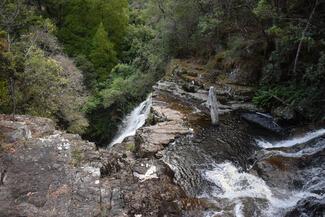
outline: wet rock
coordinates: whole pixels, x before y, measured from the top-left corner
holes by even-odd
[[[244,113],[240,116],[249,123],[269,131],[273,133],[281,135],[284,133],[284,129],[276,123],[272,116],[271,116],[261,113],[255,112],[257,113]]]
[[[310,198],[304,199],[299,202],[295,208],[285,215],[285,217],[303,217],[308,216],[317,217],[321,217],[325,216],[325,198],[318,199],[311,197]]]
[[[0,132],[5,143],[1,143],[0,160],[0,216],[35,216],[44,217],[99,216],[118,217],[131,216],[154,217],[163,214],[167,216],[181,216],[182,207],[180,201],[185,195],[181,188],[173,183],[173,173],[163,162],[155,158],[136,158],[133,148],[134,138],[129,137],[122,143],[115,146],[111,149],[97,149],[93,143],[83,141],[79,135],[68,134],[55,130],[53,121],[47,119],[17,116],[17,121],[11,122],[6,116],[0,115]],[[180,117],[175,113],[169,112],[165,109],[157,110],[157,114],[165,116],[171,123]],[[32,138],[24,136],[27,128],[31,131]]]
[[[209,115],[210,113],[207,102],[208,98],[209,91],[202,89],[198,88],[195,92],[187,91],[182,88],[177,84],[173,82],[162,81],[157,83],[154,88],[158,94],[163,95],[167,95],[171,97],[175,98],[185,104],[188,104],[188,107],[196,107],[205,113]],[[246,94],[244,90],[238,97],[236,94],[233,95],[230,90],[226,90],[220,86],[215,86],[215,92],[217,96],[218,100],[218,106],[219,114],[222,115],[235,111],[239,110],[250,111],[257,111],[257,108],[253,104],[249,102],[245,102],[242,98],[247,98],[244,96],[240,96]]]

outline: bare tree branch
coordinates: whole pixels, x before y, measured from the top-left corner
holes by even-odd
[[[297,70],[297,66],[300,54],[302,47],[303,41],[305,37],[305,35],[310,26],[310,24],[312,20],[314,14],[318,5],[319,0],[316,0],[312,11],[310,15],[307,23],[302,33],[302,34],[297,50],[295,59],[294,63],[293,74],[295,75]]]

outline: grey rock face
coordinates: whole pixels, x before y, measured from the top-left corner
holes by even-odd
[[[57,131],[53,122],[49,119],[24,116],[17,116],[17,121],[11,121],[8,116],[0,115],[0,216],[5,217],[27,216],[32,217],[62,217],[133,216],[151,217],[158,216],[181,216],[181,200],[186,197],[181,188],[173,183],[173,173],[163,162],[155,158],[136,158],[134,151],[134,140],[131,136],[123,143],[109,150],[97,150],[95,144],[82,140],[80,136]],[[163,108],[160,112],[166,113],[167,123],[179,118],[178,114],[171,111],[167,113]],[[166,143],[172,137],[167,133]],[[185,131],[186,127],[181,126],[181,130]],[[150,174],[150,168],[154,169]]]
[[[101,164],[94,144],[81,140],[80,136],[67,134],[55,130],[53,122],[48,119],[38,118],[34,118],[26,116],[18,116],[15,122],[10,121],[7,116],[0,115],[0,131],[4,138],[4,142],[1,144],[0,161],[1,181],[0,188],[0,216],[48,216],[98,216],[101,212],[100,191],[100,170]]]
[[[199,89],[194,92],[189,92],[183,89],[177,84],[173,82],[163,81],[159,81],[154,87],[157,93],[167,94],[187,104],[194,105],[201,110],[207,114],[211,114],[207,103],[209,95],[209,91],[203,89]],[[253,111],[257,111],[257,109],[252,103],[246,102],[241,98],[246,98],[240,95],[245,93],[240,93],[233,95],[231,89],[227,91],[220,87],[216,86],[214,91],[219,101],[218,108],[220,115],[227,114],[234,111],[240,110]],[[224,104],[220,102],[221,100],[227,103]],[[233,97],[236,100],[232,100]]]

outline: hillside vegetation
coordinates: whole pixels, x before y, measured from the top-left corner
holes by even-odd
[[[320,0],[228,0],[85,0],[3,0],[0,4],[0,112],[37,115],[54,118],[64,128],[72,132],[80,133],[100,144],[107,144],[115,133],[122,117],[149,93],[153,84],[162,77],[166,65],[172,58],[181,58],[194,59],[211,69],[220,71],[228,76],[235,78],[233,82],[258,87],[253,102],[269,111],[279,107],[284,107],[294,111],[305,121],[324,120],[325,102],[325,3]]]

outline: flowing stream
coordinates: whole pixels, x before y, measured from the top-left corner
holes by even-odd
[[[117,134],[109,146],[110,147],[114,146],[116,144],[123,142],[124,139],[130,136],[134,136],[136,134],[136,130],[143,126],[144,125],[148,115],[149,114],[152,103],[152,98],[150,94],[147,99],[134,109],[130,114],[125,117],[120,126]]]
[[[204,138],[198,139],[194,137],[190,137],[182,141],[175,142],[168,149],[163,160],[175,171],[175,180],[192,196],[210,201],[215,207],[206,212],[206,216],[234,216],[238,217],[245,216],[249,217],[253,216],[260,217],[286,216],[292,210],[298,206],[299,202],[306,200],[310,203],[320,201],[319,207],[323,206],[325,185],[325,161],[324,154],[325,146],[324,129],[316,131],[288,140],[276,142],[275,144],[268,143],[267,149],[257,150],[267,156],[263,159],[263,163],[268,165],[268,158],[277,160],[282,164],[288,164],[286,171],[280,170],[267,174],[269,169],[275,169],[271,166],[264,168],[260,166],[259,170],[265,170],[266,175],[259,176],[257,172],[256,167],[250,170],[248,165],[239,162],[244,162],[241,155],[230,149],[238,149],[239,146],[232,144],[225,144],[226,148],[221,146],[215,142],[217,138],[217,131],[209,129],[214,132],[209,134]],[[292,216],[307,216],[313,217],[314,215],[308,214],[309,210],[305,210],[303,215],[289,215]],[[283,182],[281,180],[277,180],[277,176],[281,177],[282,175],[288,179]],[[324,209],[316,216],[323,217],[325,213]],[[292,162],[292,158],[298,160]],[[246,156],[245,151],[241,154]],[[245,145],[241,148],[245,150]],[[300,183],[295,186],[295,182]],[[286,181],[290,184],[284,184]],[[298,165],[300,162],[303,166]],[[275,150],[270,148],[278,148]]]
[[[294,217],[298,216],[315,217],[325,217],[325,129],[321,129],[310,132],[282,141],[270,142],[258,135],[244,129],[248,128],[239,120],[230,116],[220,120],[220,125],[205,124],[201,127],[189,125],[198,130],[191,135],[178,139],[168,146],[162,159],[175,172],[174,179],[186,192],[192,198],[208,202],[208,207],[200,208],[205,217],[254,217]],[[136,130],[144,124],[151,107],[151,96],[125,118],[118,134],[110,146],[122,142],[124,138],[135,134]],[[184,211],[184,216],[192,217],[197,216],[189,211]],[[146,176],[141,178],[145,180]],[[200,209],[196,207],[192,209]]]

